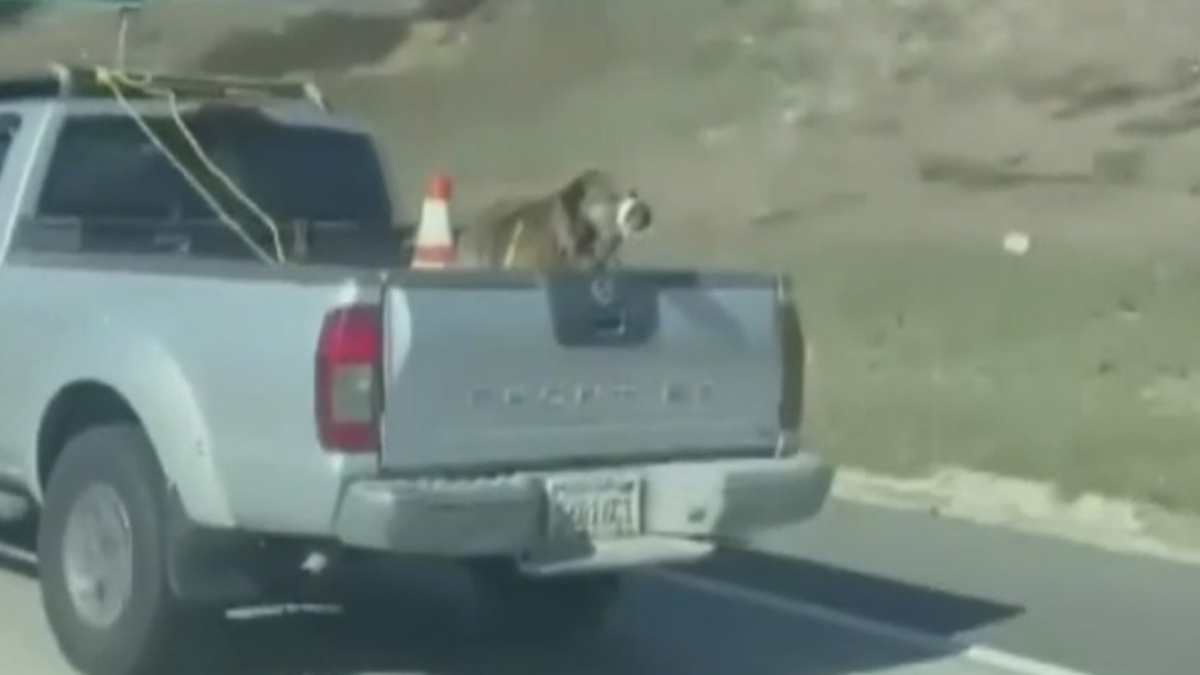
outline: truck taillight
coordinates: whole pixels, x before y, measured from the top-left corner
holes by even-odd
[[[322,325],[317,349],[315,375],[315,414],[320,443],[327,451],[343,453],[371,453],[379,450],[378,420],[381,407],[382,343],[378,306],[356,304],[336,308],[327,314]]]
[[[795,437],[801,424],[805,374],[805,354],[806,348],[801,327],[799,315],[792,292],[790,278],[786,276],[780,276],[777,281],[776,292],[776,324],[779,332],[783,372],[780,396],[779,421],[781,431],[788,437],[787,443],[799,443]],[[794,448],[780,448],[786,452],[796,450]]]

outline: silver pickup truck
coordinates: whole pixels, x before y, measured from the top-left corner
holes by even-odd
[[[155,91],[173,91],[178,107],[148,93],[114,101],[92,71],[56,67],[48,74],[0,81],[0,510],[0,520],[37,519],[37,551],[46,617],[64,654],[80,671],[102,675],[172,672],[163,665],[194,626],[233,607],[322,595],[351,560],[371,556],[417,556],[463,563],[496,610],[547,628],[592,627],[615,596],[621,570],[691,560],[766,528],[816,515],[830,490],[832,470],[799,443],[804,348],[789,283],[773,276],[638,270],[593,275],[405,269],[403,231],[394,227],[387,181],[370,135],[328,111],[309,89],[201,79],[156,81]],[[265,265],[213,212],[179,168],[197,160],[189,138],[278,224],[289,260]],[[212,180],[203,179],[246,226],[242,232],[265,247],[271,237]]]

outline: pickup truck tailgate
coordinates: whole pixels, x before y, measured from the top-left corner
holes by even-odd
[[[424,470],[498,470],[717,456],[763,455],[773,451],[780,436],[780,405],[783,359],[776,315],[777,292],[774,278],[763,275],[706,274],[632,271],[603,276],[577,274],[538,278],[510,273],[450,272],[402,274],[389,282],[384,308],[387,337],[381,461],[384,469],[400,472]]]

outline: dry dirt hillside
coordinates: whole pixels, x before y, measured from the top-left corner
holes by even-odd
[[[1067,488],[1097,488],[1184,506],[1200,506],[1200,458],[1189,447],[1200,434],[1200,348],[1192,316],[1200,279],[1200,133],[1199,5],[1190,0],[439,0],[418,13],[376,0],[344,0],[335,12],[256,2],[165,3],[143,13],[131,41],[137,64],[259,74],[310,73],[323,83],[339,106],[369,122],[386,144],[396,184],[412,200],[426,172],[445,167],[458,177],[464,211],[498,192],[551,183],[584,165],[606,165],[632,176],[658,204],[661,232],[638,253],[658,262],[784,268],[799,278],[817,354],[812,409],[816,437],[844,462],[909,473],[949,462],[1055,480]],[[53,9],[13,16],[0,34],[0,63],[15,68],[52,59],[107,60],[113,45],[114,19],[93,11]],[[1001,239],[1013,230],[1028,233],[1033,247],[1021,258],[1003,253]]]
[[[415,12],[421,0],[348,0],[332,10],[266,0],[259,2],[163,2],[143,12],[132,35],[132,60],[142,65],[259,74],[312,73],[330,89],[343,107],[368,119],[387,140],[403,179],[444,164],[469,181],[536,181],[587,162],[618,164],[660,187],[680,223],[736,233],[804,215],[844,213],[864,193],[904,193],[935,181],[975,190],[996,190],[1082,178],[1099,169],[1106,177],[1162,188],[1171,202],[1200,180],[1183,134],[1200,121],[1194,28],[1200,20],[1200,7],[1185,0],[675,0],[432,0]],[[16,12],[0,35],[0,62],[6,70],[56,59],[108,61],[116,29],[112,12],[71,6]]]

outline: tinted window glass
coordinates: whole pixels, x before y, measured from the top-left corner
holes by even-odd
[[[12,143],[20,125],[20,117],[10,114],[0,114],[0,173],[6,168],[8,161]]]
[[[18,129],[20,121],[16,116],[10,116],[0,115],[0,170],[2,170],[7,162],[9,153],[13,139]]]

